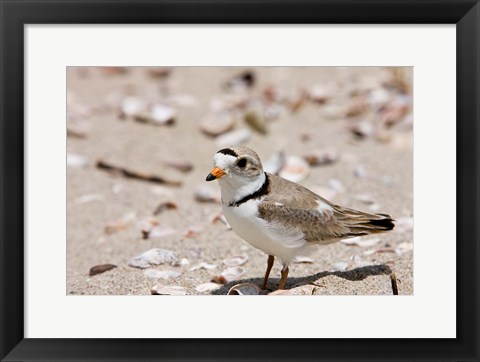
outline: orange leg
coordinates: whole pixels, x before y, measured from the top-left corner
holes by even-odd
[[[270,272],[274,263],[274,257],[273,255],[269,255],[268,257],[266,273],[265,272],[264,280],[262,285],[262,289],[266,289],[266,287],[268,280]]]
[[[284,266],[282,270],[281,271],[281,279],[279,285],[279,289],[285,289],[285,286],[289,271],[289,270],[288,266]]]

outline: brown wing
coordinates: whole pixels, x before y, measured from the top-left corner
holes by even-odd
[[[303,234],[306,241],[317,242],[381,232],[392,229],[394,225],[390,216],[383,214],[372,214],[341,207],[333,204],[300,185],[291,182],[273,175],[268,175],[270,182],[270,192],[259,205],[259,217],[284,230],[299,229]],[[279,229],[279,233],[285,232]]]

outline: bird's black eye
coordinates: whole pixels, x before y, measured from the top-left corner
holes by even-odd
[[[244,168],[246,166],[247,162],[248,161],[244,158],[241,159],[237,161],[237,166],[241,168]]]

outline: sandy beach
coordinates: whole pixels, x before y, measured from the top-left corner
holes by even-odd
[[[393,231],[320,247],[312,255],[291,265],[286,291],[274,294],[297,295],[393,295],[391,275],[396,275],[398,295],[414,294],[413,261],[413,125],[411,97],[412,69],[323,67],[275,68],[188,67],[182,68],[72,68],[67,69],[67,270],[66,291],[67,295],[150,295],[155,286],[173,287],[178,293],[188,295],[225,295],[232,286],[241,283],[261,284],[266,267],[267,255],[241,239],[222,222],[217,182],[204,182],[212,167],[212,158],[216,151],[226,146],[220,137],[235,131],[244,130],[227,138],[256,150],[264,165],[280,152],[294,160],[311,160],[313,154],[324,156],[319,165],[291,166],[291,171],[301,179],[299,183],[338,205],[370,212],[388,213],[398,223]],[[129,265],[134,258],[156,247],[175,254],[175,261],[141,268]],[[265,295],[275,291],[279,281],[281,265],[275,262]],[[94,275],[88,275],[93,266],[112,264],[113,269]],[[219,118],[219,113],[232,119],[220,124],[217,131],[207,121]],[[254,123],[245,123],[245,114],[250,111],[258,116]],[[166,295],[172,289],[156,287]],[[206,131],[218,132],[218,136],[208,135]]]

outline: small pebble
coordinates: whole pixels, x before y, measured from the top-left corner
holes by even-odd
[[[92,276],[103,273],[109,270],[116,268],[118,266],[111,264],[102,264],[104,265],[99,265],[92,267],[89,271],[89,276]]]

